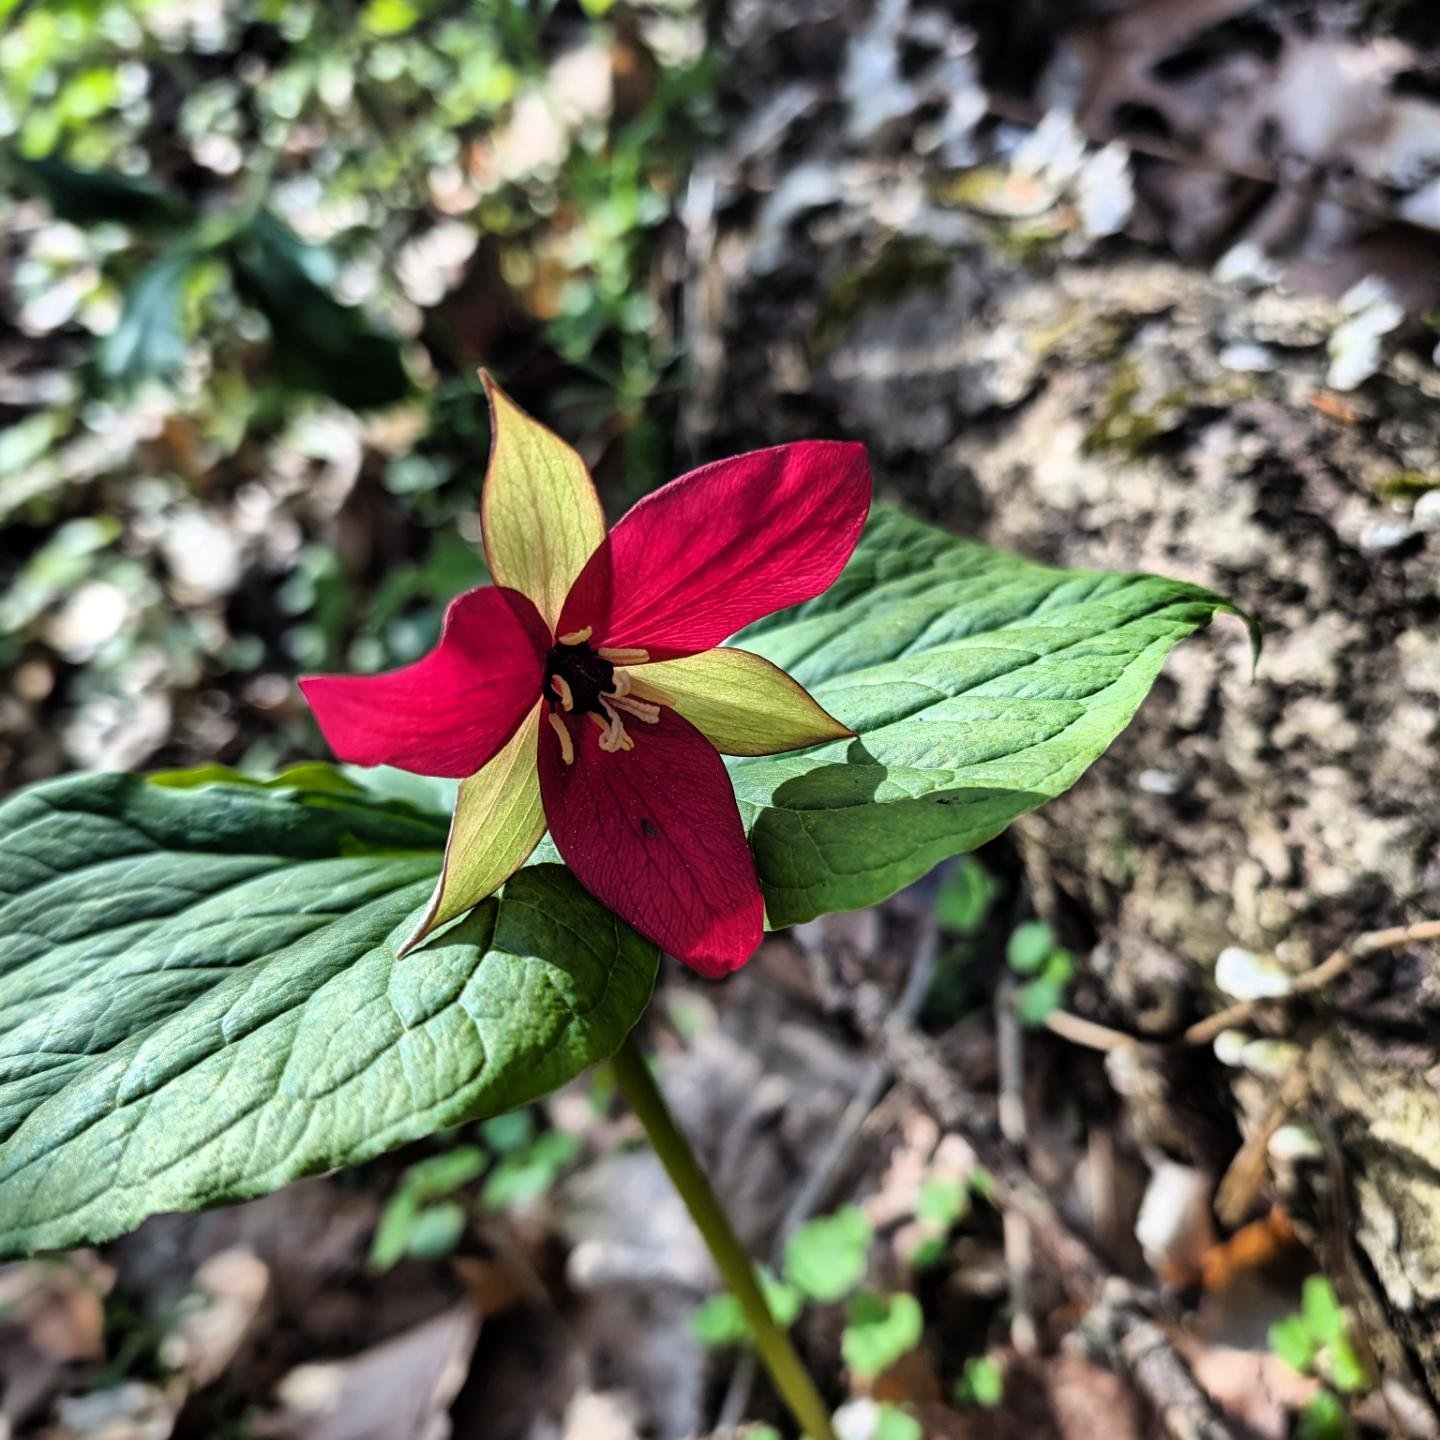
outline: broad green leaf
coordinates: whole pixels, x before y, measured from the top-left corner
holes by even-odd
[[[878,506],[851,562],[829,591],[805,605],[758,623],[735,639],[788,671],[857,736],[799,754],[732,760],[730,769],[753,844],[771,926],[794,924],[826,912],[872,904],[919,878],[942,860],[991,839],[1016,818],[1069,788],[1129,722],[1174,645],[1231,606],[1196,585],[1147,575],[1055,570],[963,540]]]
[[[849,736],[849,731],[827,714],[801,686],[765,658],[731,647],[719,647],[699,654],[637,667],[632,676],[644,686],[656,686],[673,700],[674,708],[700,730],[721,753],[732,755],[762,755],[807,747]]]
[[[531,1101],[613,1052],[647,1003],[658,959],[654,949],[593,902],[561,866],[533,866],[423,950],[399,959],[395,951],[431,892],[445,825],[409,807],[335,789],[215,783],[189,789],[128,776],[90,774],[39,785],[0,805],[0,1254],[63,1246],[115,1236],[158,1210],[193,1208],[264,1193],[300,1176],[355,1162],[440,1129]]]

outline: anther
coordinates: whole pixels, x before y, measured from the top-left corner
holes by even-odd
[[[557,637],[558,644],[573,646],[583,644],[588,641],[593,633],[593,626],[587,626],[582,629],[566,633]],[[597,653],[604,655],[603,651]]]
[[[595,652],[613,665],[639,664],[649,662],[649,653],[647,649],[631,647],[599,647]],[[562,636],[562,643],[568,643]]]
[[[641,700],[631,695],[615,694],[605,697],[609,704],[617,709],[625,711],[645,723],[658,723],[661,708],[656,704]]]
[[[555,691],[562,709],[567,712],[573,711],[574,705],[573,693],[567,680],[559,674],[552,674],[549,681],[551,688]]]
[[[559,740],[561,747],[561,755],[563,763],[568,766],[574,763],[574,752],[572,740],[566,725],[557,712],[550,711],[547,717]]]

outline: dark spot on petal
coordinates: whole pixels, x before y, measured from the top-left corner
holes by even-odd
[[[640,822],[641,833],[646,838],[654,838],[658,833],[656,826],[648,819],[642,818]]]

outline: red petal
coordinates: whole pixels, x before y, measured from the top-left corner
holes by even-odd
[[[672,955],[709,977],[718,978],[742,966],[760,945],[764,905],[728,774],[717,752],[692,725],[666,708],[656,724],[630,721],[633,750],[608,753],[598,747],[599,731],[586,716],[565,716],[573,740],[574,762],[566,766],[552,724],[541,725],[539,763],[542,797],[552,837],[569,867],[596,898]]]
[[[386,764],[425,775],[463,778],[481,769],[503,746],[539,697],[550,634],[531,601],[516,591],[487,586],[461,595],[448,608],[438,646],[417,662],[386,674],[360,677],[316,676],[303,678],[299,683],[333,752],[339,759],[362,765]]]
[[[863,445],[818,440],[780,446],[717,462],[682,476],[634,505],[590,558],[568,595],[556,632],[561,634],[593,626],[592,645],[647,648],[653,660],[667,659],[711,649],[754,619],[818,595],[836,579],[857,543],[870,504],[871,478]]]

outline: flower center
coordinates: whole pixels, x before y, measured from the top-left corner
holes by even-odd
[[[591,713],[604,715],[600,698],[614,689],[615,666],[583,641],[575,644],[558,643],[552,647],[547,658],[543,695],[553,704],[579,714]]]
[[[563,714],[589,715],[599,730],[599,749],[611,753],[634,749],[634,742],[625,728],[625,715],[651,725],[658,722],[661,704],[673,704],[673,696],[640,681],[620,666],[647,662],[649,655],[644,649],[594,648],[588,643],[593,630],[588,628],[560,636],[547,657],[542,696],[550,703],[549,721],[560,743],[564,764],[574,763],[574,742]]]

